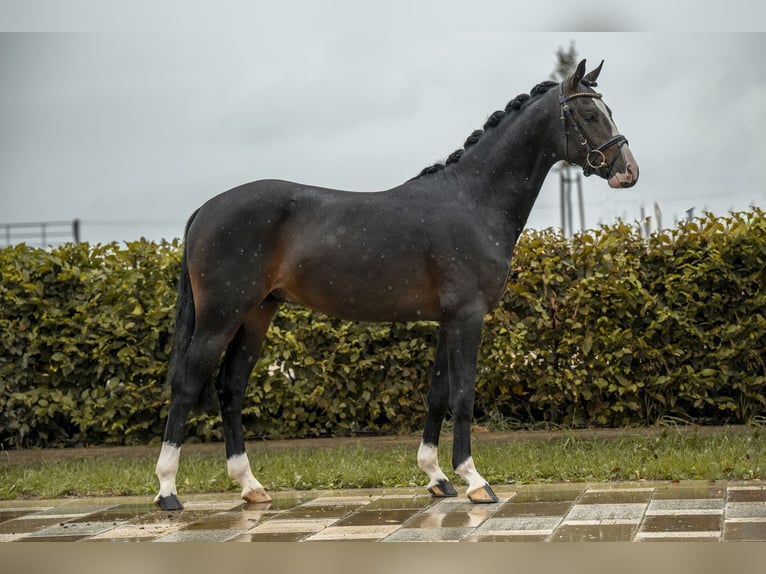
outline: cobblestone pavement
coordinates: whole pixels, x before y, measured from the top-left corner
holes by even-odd
[[[465,497],[435,499],[417,489],[393,489],[283,492],[273,493],[274,501],[266,505],[244,504],[234,493],[182,496],[186,508],[178,513],[156,510],[146,497],[0,501],[0,541],[237,541],[432,541],[766,541],[766,482],[713,482],[687,481],[678,483],[561,484],[494,487],[501,501],[485,505],[472,505]]]

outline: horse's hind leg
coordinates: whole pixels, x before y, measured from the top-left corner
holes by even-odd
[[[269,502],[271,499],[261,484],[253,475],[245,449],[241,412],[243,406],[247,384],[251,372],[257,360],[271,320],[278,307],[278,303],[269,303],[264,306],[254,309],[247,318],[229,345],[225,356],[217,386],[222,415],[226,448],[228,475],[242,486],[242,498],[252,503]]]
[[[160,490],[153,502],[163,510],[179,510],[184,508],[177,497],[176,480],[181,445],[183,441],[185,427],[190,411],[198,401],[205,387],[211,380],[222,352],[232,337],[224,331],[206,331],[198,324],[187,350],[171,380],[171,399],[162,448],[156,467],[156,474],[160,482]]]
[[[428,394],[428,410],[422,439],[417,454],[418,466],[429,475],[428,491],[435,497],[450,497],[457,496],[456,490],[439,466],[437,452],[442,424],[449,406],[449,374],[447,356],[447,348],[445,338],[441,332],[437,344],[436,354],[431,383]]]

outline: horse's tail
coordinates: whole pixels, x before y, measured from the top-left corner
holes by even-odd
[[[175,380],[176,373],[183,372],[187,353],[194,333],[196,318],[193,293],[188,268],[187,238],[189,229],[199,210],[192,214],[187,223],[184,232],[184,243],[177,297],[175,325],[167,379],[171,386],[171,392],[177,392],[173,385],[182,385],[184,380]],[[199,412],[206,412],[212,409],[214,405],[214,390],[213,385],[205,385],[192,409]]]

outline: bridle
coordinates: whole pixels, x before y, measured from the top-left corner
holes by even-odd
[[[596,147],[592,146],[588,139],[584,134],[572,113],[567,103],[571,100],[579,97],[602,98],[602,94],[595,92],[581,92],[565,95],[562,82],[559,86],[559,104],[561,108],[561,114],[560,118],[565,141],[565,154],[568,149],[568,133],[566,122],[568,117],[581,141],[581,145],[587,149],[586,162],[583,172],[586,177],[606,167],[610,168],[607,173],[610,173],[620,153],[616,153],[611,163],[607,164],[604,150],[614,145],[618,145],[618,151],[624,145],[628,144],[627,138],[620,134],[614,135]]]

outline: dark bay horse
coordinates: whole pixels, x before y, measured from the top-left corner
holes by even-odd
[[[484,316],[500,299],[506,284],[512,252],[549,169],[560,159],[583,167],[585,175],[598,174],[614,188],[631,187],[638,181],[638,167],[624,136],[620,135],[600,94],[593,90],[602,65],[586,75],[584,59],[571,77],[560,84],[544,82],[491,115],[483,129],[472,133],[462,149],[396,188],[374,193],[355,193],[272,180],[244,184],[212,198],[192,215],[186,228],[170,374],[171,400],[163,444],[156,469],[161,488],[154,502],[163,510],[181,509],[175,482],[184,429],[190,410],[215,380],[225,435],[228,475],[241,485],[244,500],[264,503],[271,499],[251,471],[244,445],[241,414],[247,381],[257,359],[268,327],[281,301],[292,301],[332,316],[355,321],[438,321],[439,334],[424,430],[417,456],[418,465],[429,477],[428,491],[439,498],[458,494],[437,462],[437,447],[444,416],[451,410],[454,426],[452,465],[457,475],[467,483],[467,498],[477,503],[497,501],[496,495],[475,467],[471,454],[470,429],[473,412],[476,362]]]

